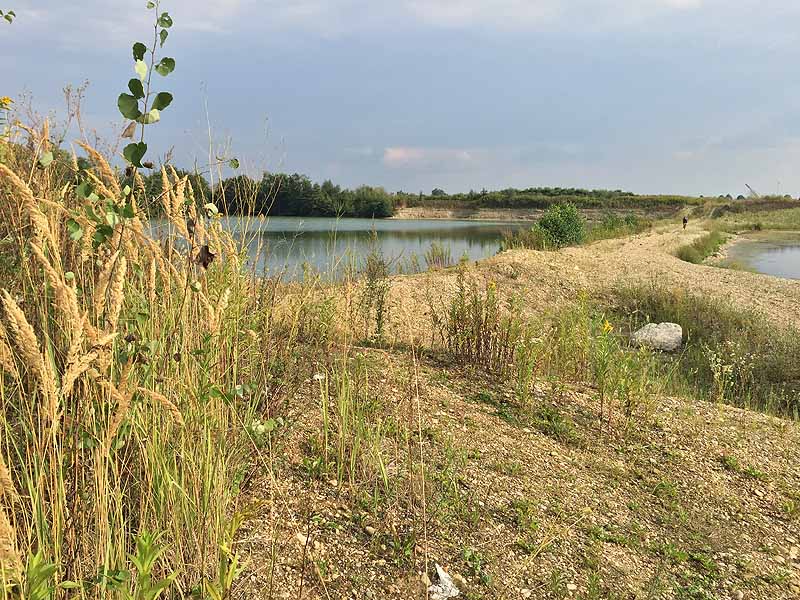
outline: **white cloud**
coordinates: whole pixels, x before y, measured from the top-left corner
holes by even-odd
[[[500,26],[502,28],[517,29],[523,27],[540,24],[557,16],[563,2],[558,0],[405,0],[404,5],[412,15],[424,23],[447,27],[460,27],[478,25]]]
[[[434,148],[399,146],[385,148],[383,156],[383,162],[387,167],[399,169],[405,168],[422,169],[445,169],[462,168],[475,162],[481,153],[465,149]]]
[[[454,29],[569,30],[630,27],[674,13],[703,12],[705,18],[710,19],[758,8],[757,0],[741,0],[734,3],[724,0],[290,0],[164,0],[161,7],[174,15],[177,31],[275,35],[297,30],[311,31],[320,35],[333,35],[385,28],[437,27]],[[30,35],[32,29],[78,45],[128,43],[128,38],[147,29],[153,15],[143,7],[144,3],[128,0],[88,0],[78,3],[55,0],[41,0],[35,10],[20,6],[18,22],[12,35]],[[782,7],[783,12],[800,12]]]

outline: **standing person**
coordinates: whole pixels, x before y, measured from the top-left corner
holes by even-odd
[[[686,216],[684,216],[682,221],[683,225],[683,229],[686,230],[688,222],[688,217]]]

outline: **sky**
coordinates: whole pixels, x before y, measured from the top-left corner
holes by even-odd
[[[147,131],[151,158],[164,156],[171,148],[177,166],[207,165],[216,156],[235,156],[253,177],[266,170],[305,173],[318,182],[328,178],[345,186],[380,185],[391,191],[460,191],[542,186],[624,189],[641,193],[710,195],[747,193],[745,183],[762,193],[800,194],[800,89],[795,76],[800,60],[800,1],[783,0],[161,0],[175,22],[163,53],[176,59],[176,71],[166,78],[155,77],[156,89],[173,92],[175,101]],[[0,27],[0,95],[29,97],[36,111],[64,114],[63,86],[89,80],[82,112],[85,125],[112,142],[125,126],[115,101],[133,75],[131,43],[152,37],[152,17],[143,0],[0,0],[0,9],[15,9],[17,20]]]

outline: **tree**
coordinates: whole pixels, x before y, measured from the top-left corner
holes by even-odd
[[[431,192],[431,196],[439,197],[448,195],[446,193],[443,189],[438,188],[434,188]]]

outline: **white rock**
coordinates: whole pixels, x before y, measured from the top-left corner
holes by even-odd
[[[677,350],[682,344],[682,327],[674,323],[658,323],[660,324],[649,323],[632,334],[631,338],[631,342],[635,345],[669,352]]]
[[[429,591],[431,600],[446,600],[460,595],[460,591],[456,586],[453,580],[447,572],[439,565],[435,564],[436,571],[438,576],[438,584],[429,586]]]

